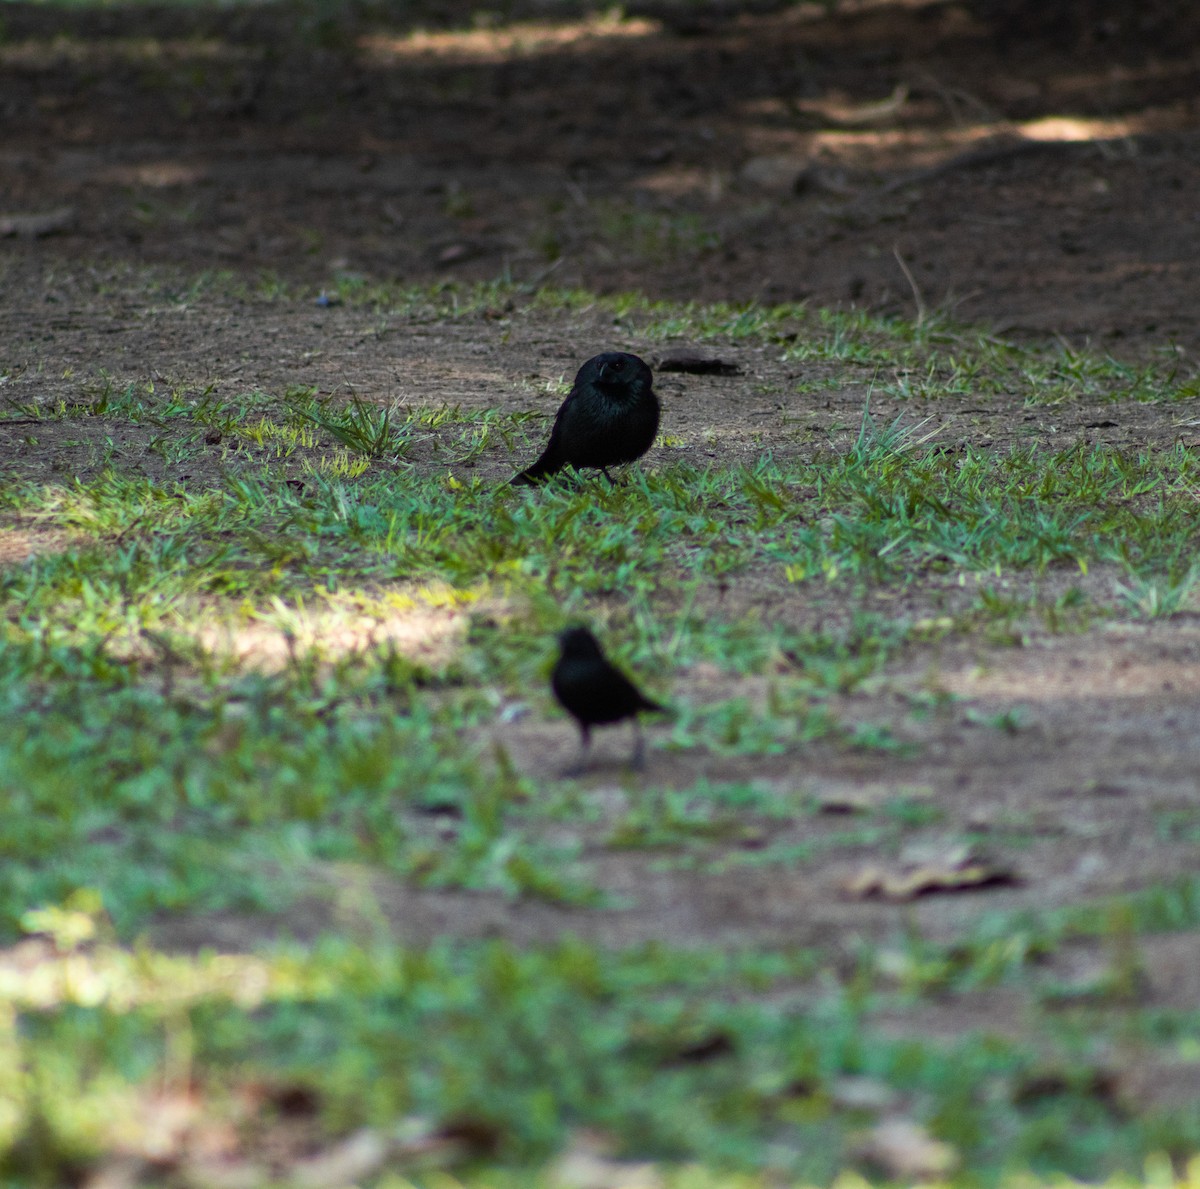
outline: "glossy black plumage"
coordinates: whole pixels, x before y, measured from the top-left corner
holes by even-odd
[[[512,478],[513,485],[532,485],[568,466],[574,468],[599,468],[611,480],[606,467],[630,462],[642,456],[652,445],[659,427],[660,406],[649,367],[637,356],[621,352],[605,352],[586,361],[577,374],[571,391],[559,409],[547,445],[538,460]]]
[[[582,745],[580,768],[590,743],[590,734],[592,726],[607,725],[630,719],[634,721],[635,745],[632,761],[635,767],[642,766],[643,748],[637,716],[644,711],[663,711],[663,707],[644,696],[628,678],[605,658],[595,636],[587,628],[577,627],[565,630],[559,637],[560,655],[551,675],[552,689],[557,700],[579,725]]]

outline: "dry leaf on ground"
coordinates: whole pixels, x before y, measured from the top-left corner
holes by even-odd
[[[986,887],[1011,886],[1019,882],[1017,874],[1010,868],[977,853],[971,845],[958,843],[944,848],[914,848],[892,868],[869,863],[843,884],[845,891],[853,897],[906,901],[922,895],[940,892],[975,890]]]
[[[550,1183],[560,1189],[662,1189],[664,1179],[652,1163],[614,1159],[611,1155],[612,1141],[603,1133],[589,1129],[581,1129],[572,1134],[567,1146],[551,1167],[549,1174]]]
[[[14,236],[25,238],[35,238],[69,229],[75,221],[75,210],[71,207],[62,207],[45,213],[22,213],[0,214],[0,238]]]
[[[830,1097],[834,1106],[840,1109],[868,1112],[878,1114],[889,1109],[896,1109],[898,1096],[895,1089],[883,1082],[866,1076],[845,1076],[835,1080],[830,1088]]]
[[[897,1117],[884,1120],[872,1128],[858,1150],[859,1158],[877,1168],[890,1179],[902,1180],[925,1179],[941,1177],[953,1170],[959,1161],[953,1146],[933,1138],[924,1126],[910,1119]]]

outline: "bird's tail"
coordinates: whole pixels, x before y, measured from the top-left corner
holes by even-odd
[[[515,475],[510,481],[510,485],[517,486],[535,485],[550,475],[555,473],[561,469],[561,465],[547,460],[547,454],[545,453],[529,467]]]

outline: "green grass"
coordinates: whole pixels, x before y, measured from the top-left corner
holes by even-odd
[[[1101,450],[947,456],[866,424],[847,455],[728,471],[666,466],[615,489],[590,481],[525,496],[475,480],[457,485],[413,469],[347,483],[316,476],[300,494],[269,467],[232,476],[212,490],[170,489],[110,472],[69,488],[10,488],[3,497],[9,510],[50,519],[83,535],[83,545],[9,572],[2,581],[6,612],[1,653],[7,711],[0,733],[0,771],[14,825],[5,832],[0,918],[13,922],[30,900],[57,899],[79,884],[110,885],[116,916],[131,928],[153,905],[219,908],[279,901],[288,881],[263,876],[314,861],[364,861],[431,883],[586,899],[571,853],[555,855],[520,825],[529,791],[517,777],[498,778],[490,755],[460,741],[517,697],[548,713],[544,681],[554,631],[575,617],[606,618],[615,656],[637,669],[662,673],[706,662],[731,675],[771,675],[765,702],[736,694],[698,703],[655,678],[648,688],[678,705],[660,747],[746,757],[794,753],[816,738],[877,750],[902,746],[887,726],[839,721],[828,700],[874,678],[924,627],[860,612],[834,632],[702,615],[694,608],[716,582],[751,569],[785,587],[909,586],[933,574],[1034,572],[1111,563],[1127,575],[1116,594],[1161,587],[1181,597],[1194,580],[1196,463],[1189,450],[1128,457]],[[353,633],[360,618],[377,623],[458,622],[440,659],[416,662]],[[452,847],[437,847],[398,824],[397,809],[425,795],[460,803],[467,818]],[[262,639],[274,673],[246,671],[224,639]],[[989,607],[986,586],[974,612],[949,630],[971,631],[981,618],[1008,623],[1008,607]],[[321,643],[347,627],[344,651]],[[1139,613],[1162,612],[1143,595]]]
[[[620,592],[633,606],[667,592],[686,608],[688,593],[752,567],[784,585],[863,583],[904,585],[937,574],[1041,573],[1054,566],[1085,573],[1092,564],[1111,563],[1126,576],[1117,593],[1143,614],[1159,614],[1176,606],[1195,582],[1193,491],[1200,465],[1191,449],[1126,454],[1092,446],[1046,454],[1030,448],[1000,453],[966,450],[951,456],[929,447],[908,448],[901,431],[875,430],[866,422],[851,452],[777,464],[767,457],[751,468],[700,470],[682,462],[635,474],[620,488],[591,481],[550,487],[533,500],[503,486],[410,469],[340,481],[316,466],[300,489],[271,466],[243,469],[213,489],[167,488],[112,472],[70,487],[7,488],[0,499],[10,511],[46,518],[94,538],[97,544],[8,576],[6,586],[32,606],[86,598],[87,589],[116,588],[126,602],[152,588],[159,599],[214,592],[256,599],[316,589],[326,593],[374,582],[443,582],[461,590],[488,583],[558,600],[569,614],[590,597]],[[456,458],[489,422],[467,423],[457,441],[447,433],[440,449]],[[421,431],[411,421],[387,427],[395,441]],[[685,616],[670,633],[677,646],[690,637]]]
[[[89,478],[0,486],[0,517],[69,533],[66,546],[0,572],[0,937],[49,936],[36,965],[0,965],[0,1148],[10,1183],[57,1184],[102,1160],[163,1087],[184,1087],[251,1136],[282,1126],[272,1093],[303,1089],[314,1150],[365,1126],[392,1135],[401,1120],[471,1138],[454,1174],[466,1185],[531,1185],[581,1125],[618,1136],[618,1154],[659,1160],[678,1186],[766,1185],[764,1169],[825,1184],[854,1162],[867,1116],[838,1104],[839,1078],[870,1077],[959,1156],[961,1184],[998,1184],[1022,1173],[1098,1178],[1137,1173],[1155,1152],[1180,1162],[1200,1146],[1194,1113],[1133,1110],[1104,1088],[1119,1046],[1183,1057],[1200,1051],[1200,1016],[1133,1010],[1143,936],[1200,924],[1196,880],[1157,885],[1112,903],[974,917],[953,942],[931,941],[900,911],[892,938],[819,950],[599,946],[582,940],[398,945],[387,920],[397,887],[499,897],[524,909],[619,910],[604,864],[689,878],[800,877],[831,854],[894,856],[908,839],[947,824],[950,806],[909,787],[848,818],[829,819],[805,782],[704,776],[706,761],[802,764],[815,747],[840,757],[920,755],[915,726],[953,709],[949,696],[906,688],[886,722],[856,711],[899,664],[939,639],[1018,644],[1028,630],[1079,631],[1107,617],[1164,617],[1188,605],[1196,582],[1198,461],[1192,449],[953,449],[909,421],[879,424],[865,408],[849,442],[736,466],[654,458],[615,487],[585,478],[524,493],[482,478],[475,464],[526,456],[546,430],[541,417],[331,401],[306,388],[236,394],[99,377],[69,399],[11,405],[7,415],[58,426],[138,426],[158,458],[223,460],[200,484],[155,480],[108,442]],[[1009,346],[963,328],[782,308],[686,307],[513,288],[402,290],[343,277],[334,290],[355,307],[422,320],[603,311],[632,334],[760,344],[917,407],[964,393],[1021,404],[1191,399],[1195,382],[1163,366]],[[504,729],[555,720],[565,743],[573,732],[547,693],[555,631],[579,619],[599,625],[611,654],[672,710],[652,745],[697,775],[608,789],[528,775]],[[1021,1038],[983,1031],[936,1040],[877,1027],[874,1016],[1001,986],[1028,996]],[[145,938],[206,914],[247,921],[254,954],[166,955]],[[1044,977],[1039,966],[1068,943],[1100,941],[1111,961],[1086,987]],[[160,305],[216,300],[234,281],[145,281]],[[771,617],[726,596],[746,576],[777,601]],[[963,720],[1019,736],[1021,716],[966,709]],[[268,277],[244,290],[247,301],[293,301],[289,288]],[[1185,845],[1195,831],[1167,812],[1155,824],[1164,841]],[[237,1114],[247,1086],[272,1088],[251,1123]],[[904,614],[882,614],[878,594],[905,598]],[[1028,846],[1036,828],[1017,822],[1006,841]],[[262,942],[296,929],[315,943]]]
[[[1021,1172],[1106,1177],[1148,1149],[1187,1153],[1200,1138],[1188,1113],[1129,1124],[1107,1087],[1103,1038],[1114,1023],[1095,1007],[1067,1017],[1054,1005],[1022,1043],[982,1032],[932,1044],[879,1031],[872,1014],[903,1005],[867,968],[846,991],[821,983],[819,956],[806,952],[687,953],[654,946],[612,955],[570,939],[524,953],[503,943],[441,944],[420,951],[329,938],[311,948],[275,947],[255,957],[136,955],[101,944],[76,954],[75,947],[103,924],[93,901],[77,898],[75,906],[31,918],[28,925],[56,935],[62,956],[46,958],[36,978],[7,980],[2,996],[25,1020],[12,1055],[27,1072],[19,1088],[11,1082],[1,1138],[10,1148],[9,1173],[81,1167],[102,1153],[114,1123],[134,1132],[154,1095],[184,1079],[214,1117],[236,1115],[237,1089],[247,1081],[311,1098],[318,1138],[366,1124],[384,1132],[405,1117],[468,1134],[500,1169],[539,1165],[582,1124],[622,1137],[618,1152],[734,1170],[760,1167],[764,1150],[780,1173],[822,1184],[842,1168],[871,1112],[838,1105],[839,1078],[868,1078],[889,1090],[958,1151],[976,1184]],[[927,946],[909,957],[925,971],[953,961],[958,978],[1006,979],[1030,957],[1018,939],[975,942],[972,961]],[[1145,1041],[1166,1049],[1200,1042],[1200,1014],[1159,1015]]]

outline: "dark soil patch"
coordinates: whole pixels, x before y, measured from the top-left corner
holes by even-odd
[[[269,270],[318,289],[339,272],[406,281],[510,275],[603,292],[631,288],[670,298],[794,300],[912,313],[915,301],[1004,328],[1138,349],[1173,342],[1194,350],[1200,228],[1194,198],[1200,182],[1200,54],[1196,12],[1188,6],[1041,6],[934,3],[803,5],[772,11],[666,4],[623,20],[514,11],[516,25],[472,26],[473,9],[441,4],[420,33],[409,25],[264,7],[232,13],[145,8],[90,11],[7,3],[0,58],[6,138],[0,158],[5,212],[74,210],[65,233],[4,246],[10,295],[19,296],[31,265],[88,258],[172,262],[190,269]]]

